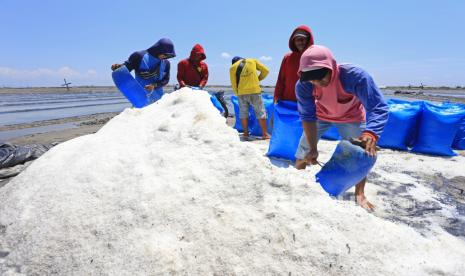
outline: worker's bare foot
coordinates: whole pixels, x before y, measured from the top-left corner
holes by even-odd
[[[374,211],[375,207],[375,205],[374,205],[368,201],[364,195],[357,195],[356,198],[356,203],[368,211]]]
[[[305,161],[305,160],[296,159],[295,166],[296,169],[298,170],[302,170],[306,168],[307,164]]]
[[[267,132],[266,134],[262,136],[263,141],[264,140],[267,140],[271,138],[271,137]]]

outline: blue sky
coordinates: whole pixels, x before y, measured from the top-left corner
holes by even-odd
[[[111,85],[110,64],[125,60],[133,51],[145,49],[162,37],[172,38],[178,56],[172,61],[171,84],[176,83],[176,63],[186,57],[195,43],[201,43],[206,51],[210,74],[209,84],[229,84],[230,56],[238,55],[246,57],[260,58],[272,73],[262,83],[274,86],[283,55],[287,52],[289,35],[296,26],[306,24],[314,31],[315,43],[330,47],[339,63],[347,62],[359,65],[372,74],[378,85],[405,85],[412,84],[465,86],[465,37],[464,24],[465,1],[457,0],[429,1],[371,1],[367,0],[351,1],[218,1],[92,0],[69,1],[61,0],[0,0],[0,86],[59,86],[64,76],[75,85]]]

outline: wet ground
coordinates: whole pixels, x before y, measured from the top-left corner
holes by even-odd
[[[406,224],[427,235],[431,231],[438,225],[451,234],[465,239],[465,176],[456,176],[449,179],[440,173],[431,173],[425,172],[420,170],[414,171],[401,171],[400,173],[412,178],[416,182],[404,183],[394,183],[386,181],[384,177],[375,172],[371,172],[368,179],[368,183],[372,183],[378,187],[377,195],[384,203],[383,210],[374,214],[390,220]],[[416,189],[429,194],[425,197],[416,195]],[[378,163],[377,166],[383,167],[383,163]],[[345,198],[350,197],[348,193]],[[391,168],[383,168],[388,170]]]

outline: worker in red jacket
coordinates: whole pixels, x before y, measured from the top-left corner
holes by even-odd
[[[203,48],[200,44],[196,44],[191,50],[190,57],[179,62],[178,65],[177,79],[181,88],[186,86],[193,87],[199,87],[202,91],[205,86],[208,80],[209,73],[207,64],[202,61],[206,59],[205,52]]]
[[[285,55],[282,61],[277,81],[275,86],[274,97],[274,103],[281,100],[296,101],[295,86],[299,78],[297,73],[299,68],[300,59],[304,51],[309,47],[315,43],[311,29],[305,25],[301,25],[293,31],[289,39],[289,47],[291,51]]]

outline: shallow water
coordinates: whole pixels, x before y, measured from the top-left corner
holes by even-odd
[[[128,102],[120,93],[114,92],[100,92],[98,93],[92,92],[86,93],[53,93],[5,94],[0,95],[0,126],[28,123],[39,121],[64,118],[85,115],[108,112],[116,112],[121,111],[125,108],[131,106]]]

